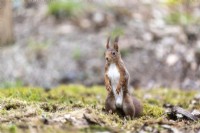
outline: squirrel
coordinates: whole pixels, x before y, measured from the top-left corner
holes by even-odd
[[[105,106],[105,110],[108,112],[113,113],[118,112],[119,114],[119,109],[122,115],[133,118],[141,115],[142,113],[143,108],[140,102],[130,94],[128,87],[129,85],[129,73],[121,57],[121,55],[119,51],[118,42],[119,38],[117,35],[114,40],[113,48],[112,49],[109,45],[110,37],[108,37],[106,47],[105,57],[106,61],[105,68],[105,75],[104,73],[105,85],[107,92],[108,90],[108,95],[106,99]]]

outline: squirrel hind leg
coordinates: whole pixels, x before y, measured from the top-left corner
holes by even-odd
[[[123,104],[122,108],[126,117],[129,117],[134,118],[135,116],[135,109],[134,105],[132,101],[132,98],[128,95],[127,95],[124,97]]]
[[[105,104],[105,108],[106,112],[111,113],[115,113],[116,111],[115,98],[113,93],[109,93],[106,100]]]
[[[137,117],[142,115],[143,111],[143,107],[140,101],[136,99],[136,98],[132,96],[132,100],[135,108],[135,116]]]

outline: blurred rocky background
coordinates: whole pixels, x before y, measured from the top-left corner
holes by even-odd
[[[12,14],[11,20],[14,27],[1,26],[5,19],[0,17],[0,27],[1,39],[7,33],[8,29],[12,28],[14,37],[9,32],[12,41],[8,41],[0,46],[0,87],[9,87],[14,85],[39,86],[46,88],[51,88],[60,84],[80,83],[88,86],[95,85],[103,85],[104,63],[105,63],[104,56],[105,46],[106,40],[109,35],[120,35],[120,48],[123,59],[131,75],[131,85],[137,88],[169,87],[187,89],[198,89],[200,86],[200,72],[199,68],[200,60],[200,1],[196,0],[95,0],[43,0],[39,1],[31,0],[11,0],[11,10],[5,9]],[[0,16],[5,15],[4,7],[10,8],[6,4],[1,2],[0,9]]]

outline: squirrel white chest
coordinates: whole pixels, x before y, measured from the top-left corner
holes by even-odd
[[[107,74],[112,83],[112,85],[117,84],[119,82],[120,74],[118,69],[116,65],[115,64],[111,64],[108,70]]]
[[[115,64],[111,64],[108,69],[107,74],[111,82],[112,90],[114,94],[115,98],[116,104],[117,107],[121,107],[122,106],[123,96],[122,88],[119,94],[117,94],[116,89],[119,82],[120,77],[120,73],[116,65]]]

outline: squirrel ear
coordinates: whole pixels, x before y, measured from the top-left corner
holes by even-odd
[[[107,39],[107,41],[106,48],[109,49],[109,47],[110,35]]]
[[[118,43],[119,37],[117,36],[114,41],[114,48],[117,52],[118,50]]]

